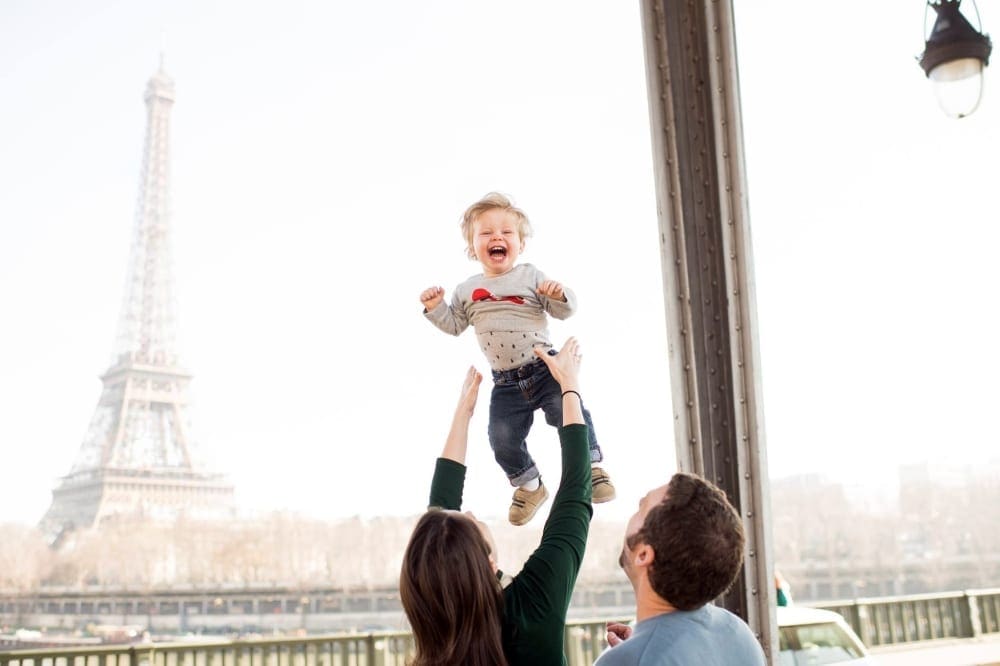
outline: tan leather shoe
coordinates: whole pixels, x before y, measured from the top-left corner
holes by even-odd
[[[525,524],[530,521],[537,511],[540,506],[548,499],[548,492],[543,483],[539,479],[539,487],[534,491],[527,491],[520,487],[515,490],[509,511],[509,522],[516,526],[520,526]]]
[[[607,472],[600,467],[592,467],[592,503],[596,504],[610,501],[616,498],[616,491]]]

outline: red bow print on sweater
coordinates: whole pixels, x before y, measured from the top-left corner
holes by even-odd
[[[524,305],[524,298],[517,296],[510,296],[498,297],[486,289],[482,288],[476,288],[472,294],[472,300],[476,302],[489,301],[508,301],[520,305]]]

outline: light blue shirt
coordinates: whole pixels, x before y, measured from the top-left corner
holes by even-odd
[[[643,620],[635,626],[631,637],[617,646],[608,649],[594,662],[596,666],[765,666],[764,654],[761,646],[744,621],[727,610],[708,604],[694,611],[674,611]]]

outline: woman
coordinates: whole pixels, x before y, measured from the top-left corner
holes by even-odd
[[[416,656],[411,666],[449,665],[502,666],[565,664],[563,641],[567,609],[584,554],[592,511],[589,445],[579,388],[578,372],[581,358],[577,341],[572,337],[555,357],[536,351],[561,386],[563,405],[563,426],[558,430],[562,449],[562,477],[537,549],[507,585],[501,587],[490,530],[470,513],[460,513],[469,427],[483,376],[473,368],[468,371],[443,452],[437,461],[430,493],[430,509],[418,521],[404,555],[400,581],[401,599],[416,642]]]

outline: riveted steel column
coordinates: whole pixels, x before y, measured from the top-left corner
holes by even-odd
[[[732,5],[730,0],[641,0],[669,350],[675,431],[679,469],[703,475],[724,489],[743,517],[747,536],[747,556],[738,582],[718,603],[744,618],[758,635],[770,660],[777,656],[773,566],[770,550],[770,515],[749,222]]]

